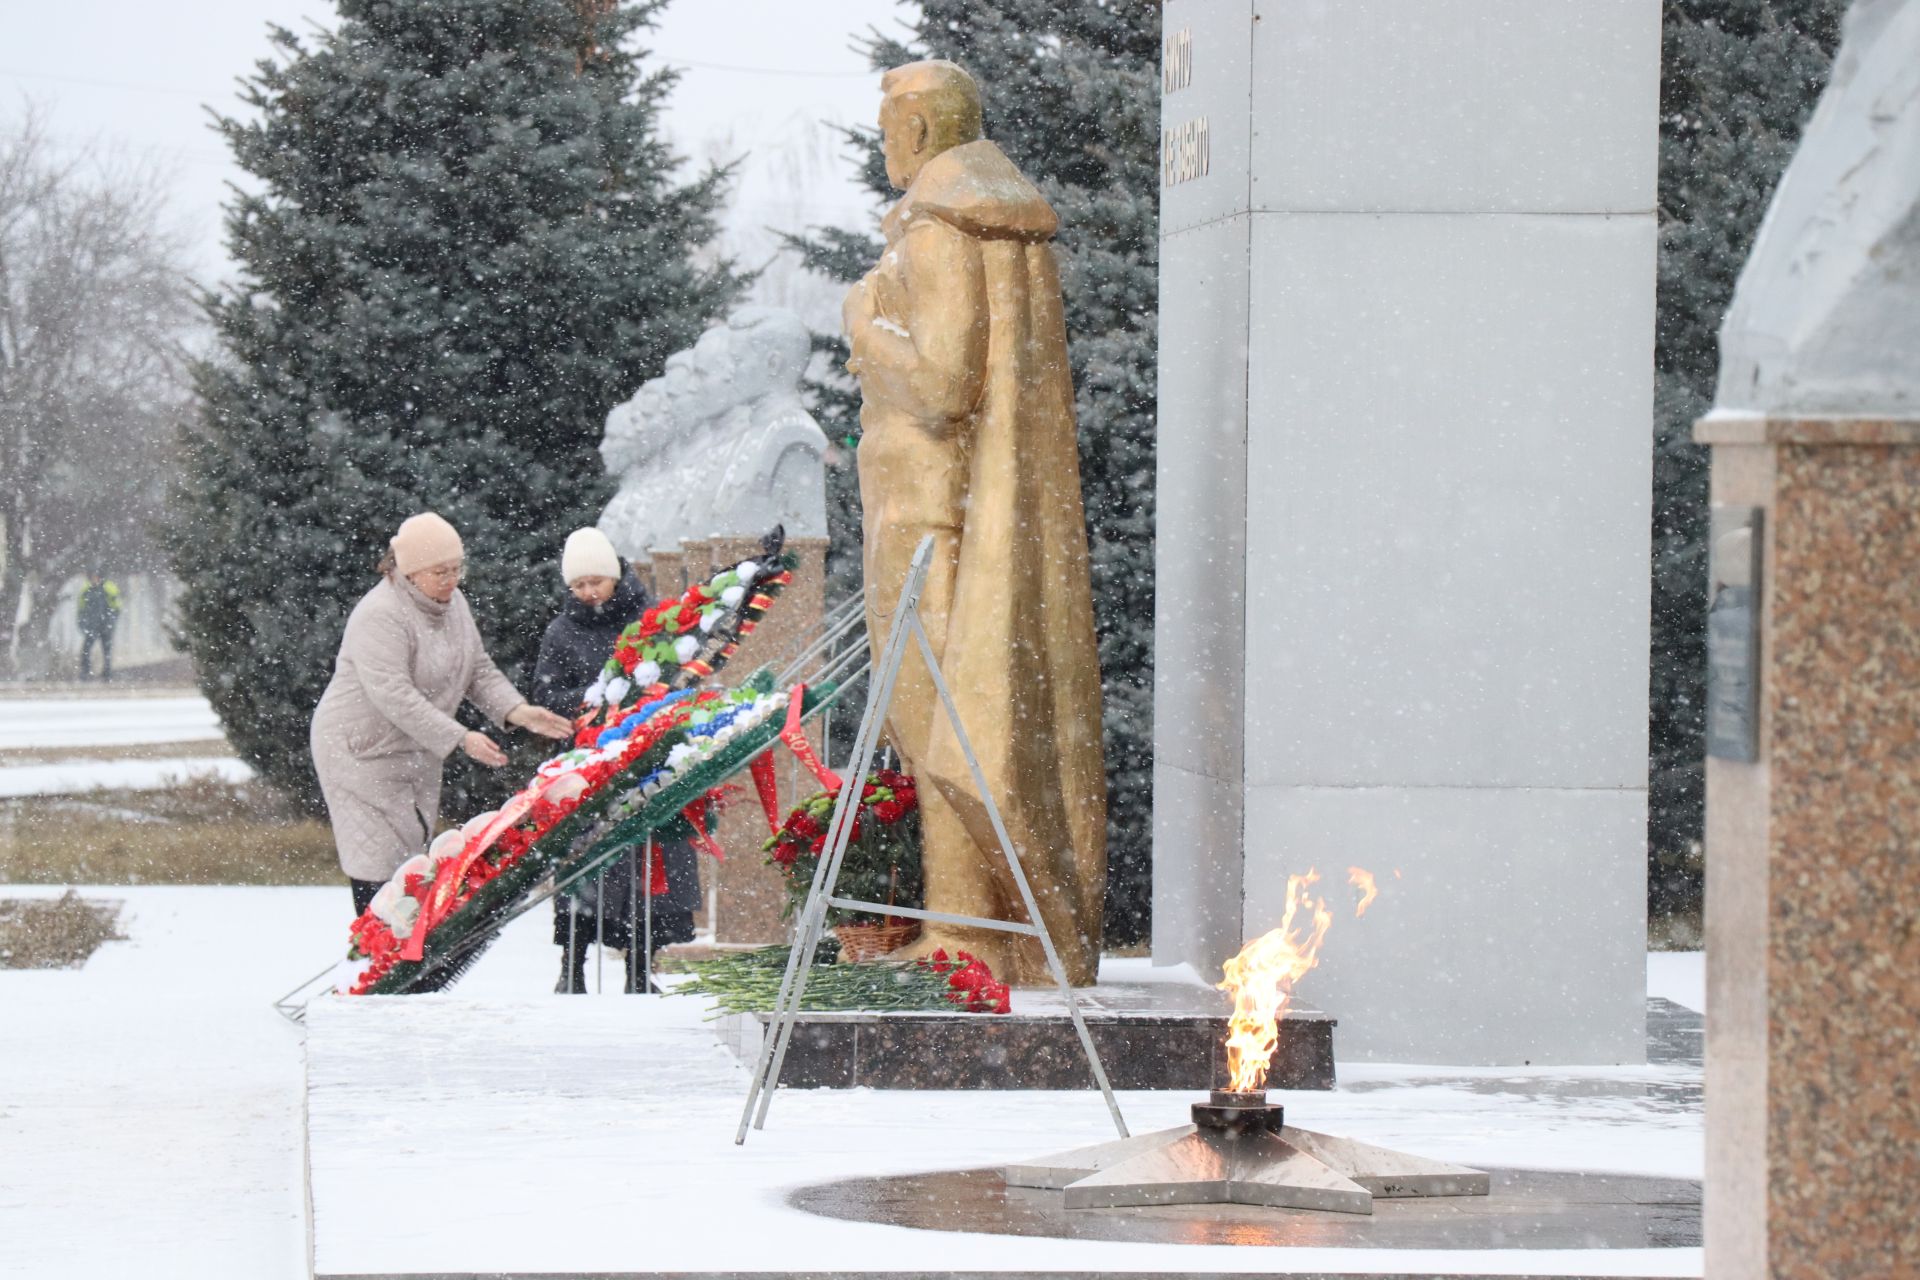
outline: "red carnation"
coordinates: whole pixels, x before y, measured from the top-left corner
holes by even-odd
[[[896,799],[875,803],[870,810],[881,823],[891,825],[900,821],[908,811],[907,807]]]
[[[974,961],[949,976],[949,986],[957,990],[976,993],[992,982],[991,972],[986,966]]]

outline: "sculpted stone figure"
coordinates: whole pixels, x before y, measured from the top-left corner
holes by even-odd
[[[732,395],[738,402],[722,421],[712,458],[720,465],[710,500],[709,532],[729,534],[763,533],[778,523],[790,538],[824,538],[827,533],[824,459],[828,441],[801,401],[799,386],[812,352],[811,335],[794,313],[773,307],[742,307],[727,317],[726,332]]]
[[[824,460],[828,441],[801,403],[798,387],[811,351],[809,335],[798,317],[777,308],[747,307],[705,332],[692,349],[669,356],[662,374],[610,412],[600,451],[609,473],[620,478],[620,488],[598,522],[624,556],[644,560],[656,550],[676,549],[682,539],[762,534],[778,522],[791,537],[825,537]]]
[[[923,534],[935,536],[935,559],[920,609],[948,685],[1072,983],[1089,984],[1097,975],[1105,881],[1105,796],[1099,676],[1063,308],[1052,238],[1059,221],[1044,197],[983,134],[978,86],[954,63],[926,60],[887,73],[880,119],[888,177],[905,194],[884,219],[885,254],[845,300],[844,319],[863,399],[858,463],[863,507],[866,599],[873,645],[883,644],[910,557]],[[928,907],[942,912],[1014,920],[1025,918],[992,828],[924,665],[910,653],[896,689],[888,724],[890,740],[920,782]],[[1031,985],[1048,979],[1037,939],[932,925],[916,949],[964,947],[1013,981]]]

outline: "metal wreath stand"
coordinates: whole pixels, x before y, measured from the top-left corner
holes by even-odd
[[[743,1145],[749,1128],[763,1128],[800,1010],[809,971],[831,907],[1037,937],[1120,1138],[1130,1136],[1107,1076],[1000,813],[966,733],[919,615],[919,603],[931,561],[933,537],[922,537],[910,563],[886,646],[874,669],[868,700],[857,734],[849,782],[842,785],[829,824],[825,855],[816,865],[768,1031],[765,1036],[734,1141]],[[834,891],[850,838],[859,795],[875,754],[910,636],[916,640],[1020,895],[1029,922],[1002,921],[837,897]]]

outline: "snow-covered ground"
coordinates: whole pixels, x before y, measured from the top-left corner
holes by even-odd
[[[1685,1008],[1704,1013],[1706,1008],[1704,952],[1653,952],[1648,955],[1648,997],[1667,999]]]
[[[894,1094],[860,1090],[781,1093],[768,1130],[732,1146],[745,1075],[714,1040],[697,1003],[609,996],[580,1006],[579,1022],[615,1024],[624,1037],[600,1074],[548,1070],[490,1076],[479,1045],[452,1044],[415,1083],[392,1090],[384,1112],[342,1132],[344,1109],[316,1128],[315,1177],[321,1271],[580,1269],[848,1266],[886,1270],[902,1257],[989,1270],[1014,1268],[1404,1271],[1418,1268],[1536,1274],[1698,1275],[1698,1250],[1444,1252],[1201,1249],[941,1235],[819,1219],[785,1205],[786,1189],[839,1176],[998,1163],[1102,1138],[1105,1118],[1096,1098],[1057,1094]],[[0,971],[0,1277],[304,1277],[307,1251],[302,1147],[303,1033],[273,1013],[270,1001],[338,955],[350,907],[342,888],[129,887],[82,891],[123,901],[126,942],[108,944],[77,972]],[[1322,1127],[1450,1159],[1699,1177],[1702,1163],[1699,1113],[1649,1105],[1649,1096],[1699,1078],[1690,1067],[1485,1072],[1373,1065],[1342,1066],[1340,1090],[1290,1099]],[[515,926],[452,995],[375,1003],[420,1015],[395,1033],[431,1034],[485,1009],[488,1042],[513,1059],[516,1021],[535,1029],[558,1002],[547,920],[537,912]],[[1136,1131],[1178,1122],[1188,1098],[1131,1093],[1122,1097]],[[1654,994],[1698,989],[1699,956],[1652,957]],[[0,896],[50,895],[58,887],[0,888]],[[464,1098],[458,1114],[433,1110],[431,1099]],[[329,1007],[321,1022],[366,1013]]]
[[[254,775],[252,769],[240,760],[228,757],[184,757],[159,759],[104,760],[84,758],[63,759],[57,762],[0,766],[0,799],[39,795],[73,795],[101,788],[124,790],[160,790],[190,779],[212,775],[230,783],[248,780]]]
[[[27,749],[54,751],[76,747],[120,746],[159,743],[218,741],[224,736],[218,720],[204,696],[116,697],[0,698],[0,750]]]
[[[158,790],[194,777],[211,775],[232,783],[253,777],[250,767],[223,752],[223,731],[210,705],[199,694],[160,696],[106,696],[91,693],[60,697],[0,697],[0,770],[0,799],[40,795],[71,795],[102,788],[121,790]],[[182,753],[160,758],[95,758],[112,750],[157,745],[177,745]],[[202,755],[194,744],[209,744]]]

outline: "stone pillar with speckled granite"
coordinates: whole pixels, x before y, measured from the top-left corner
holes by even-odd
[[[784,877],[768,863],[760,847],[768,833],[767,821],[746,773],[730,780],[740,786],[739,801],[721,812],[717,839],[727,853],[725,860],[706,869],[716,890],[712,924],[717,944],[775,943],[786,939]],[[786,546],[799,560],[793,580],[718,678],[724,685],[735,686],[763,666],[777,663],[797,652],[803,640],[818,630],[824,613],[826,538],[795,538]],[[758,538],[716,536],[704,543],[711,572],[757,555]],[[774,748],[781,804],[792,805],[818,785],[795,765],[784,748]]]
[[[1708,978],[1706,1272],[1710,1280],[1826,1280],[1840,1276],[1920,1276],[1920,1233],[1913,1228],[1913,1189],[1920,1184],[1920,1092],[1911,1084],[1920,1053],[1920,501],[1920,79],[1920,0],[1861,0],[1852,7],[1832,79],[1773,201],[1725,322],[1717,407],[1695,430],[1711,448],[1716,529],[1751,529],[1757,556],[1736,536],[1715,536],[1715,580],[1743,585],[1756,564],[1750,599],[1711,612],[1706,841]]]

